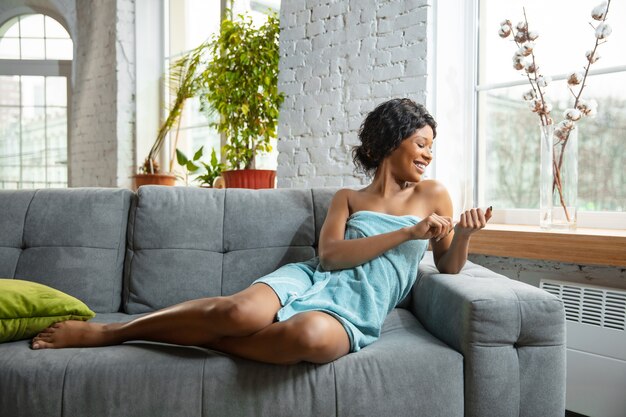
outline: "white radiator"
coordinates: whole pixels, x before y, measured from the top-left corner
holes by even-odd
[[[539,287],[563,300],[566,315],[567,363],[566,409],[592,417],[626,417],[626,291],[588,285],[577,284],[561,281],[541,280]]]

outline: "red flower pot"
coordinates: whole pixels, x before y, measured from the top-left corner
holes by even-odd
[[[270,170],[242,169],[244,170],[227,170],[222,172],[221,174],[225,181],[226,188],[236,188],[259,189],[275,188],[276,170]]]

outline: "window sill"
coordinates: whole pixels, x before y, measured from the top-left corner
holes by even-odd
[[[547,260],[581,264],[613,266],[626,267],[626,230],[596,229],[590,229],[580,228],[574,231],[547,231],[537,226],[499,224],[488,224],[486,228],[474,234],[470,242],[470,253],[495,256]]]

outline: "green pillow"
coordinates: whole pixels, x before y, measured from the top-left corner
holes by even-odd
[[[83,302],[65,293],[38,283],[14,279],[0,279],[0,342],[4,342],[34,337],[42,330],[57,322],[68,320],[88,320],[94,317],[95,313],[88,308]]]

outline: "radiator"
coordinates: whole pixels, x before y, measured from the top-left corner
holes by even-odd
[[[539,287],[563,300],[566,317],[567,358],[566,409],[592,417],[626,417],[626,291],[596,286],[549,280],[541,280]]]

